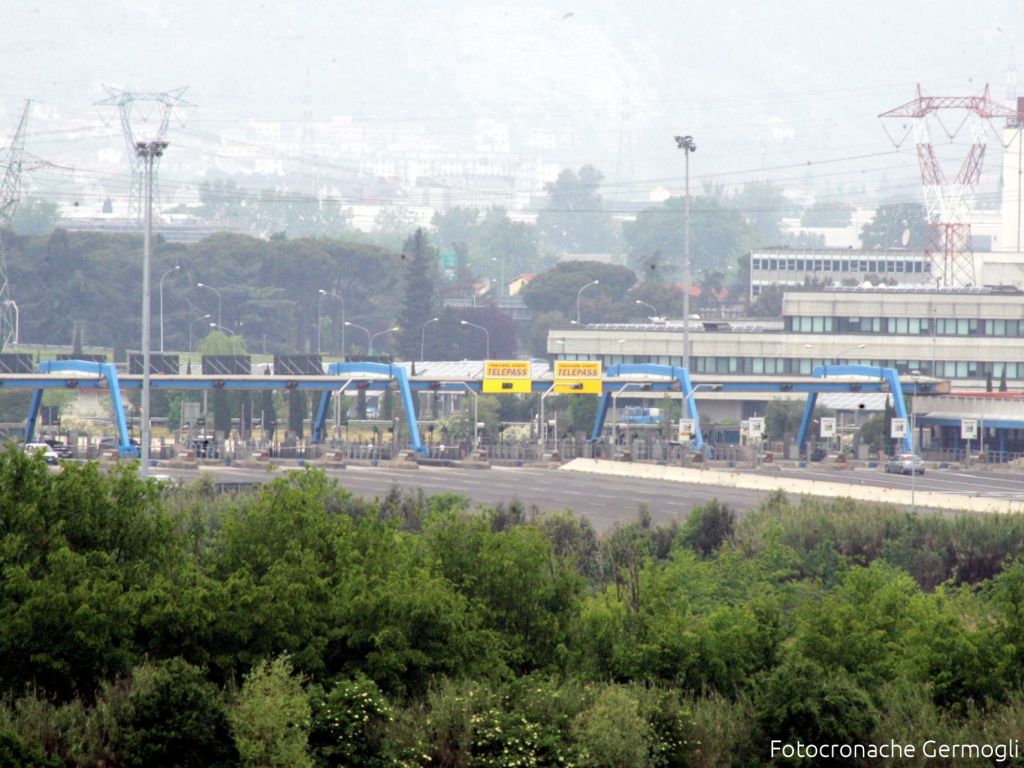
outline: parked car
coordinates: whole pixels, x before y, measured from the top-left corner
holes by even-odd
[[[47,464],[55,465],[58,464],[58,455],[50,446],[45,443],[26,443],[23,447],[24,452],[30,456],[41,455]]]
[[[885,470],[887,473],[908,474],[924,474],[925,470],[925,464],[923,459],[918,455],[911,453],[901,453],[894,456],[887,461],[885,465]]]
[[[51,439],[43,440],[57,455],[61,459],[70,459],[74,457],[74,453],[71,447],[60,441]]]
[[[101,451],[114,450],[118,449],[119,445],[118,437],[104,437],[100,440],[99,447]],[[135,437],[131,438],[130,437],[131,445],[135,446],[139,446],[139,442]]]

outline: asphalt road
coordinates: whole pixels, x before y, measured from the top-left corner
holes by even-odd
[[[634,480],[572,473],[540,468],[514,468],[468,469],[441,467],[423,467],[413,470],[349,465],[346,469],[328,469],[326,473],[352,492],[367,498],[383,497],[396,484],[403,489],[413,490],[420,488],[427,494],[451,492],[466,496],[472,503],[490,506],[516,499],[543,512],[568,509],[586,516],[598,532],[635,518],[641,503],[647,503],[655,522],[686,518],[691,508],[717,498],[739,512],[756,507],[765,496],[763,492],[681,484],[667,481]],[[209,467],[198,470],[161,468],[157,472],[187,481],[195,479],[200,473],[213,475],[218,482],[233,483],[266,482],[282,474],[283,469],[273,473],[264,470],[233,467]]]
[[[1024,472],[1003,468],[991,470],[963,470],[929,469],[922,475],[917,476],[889,474],[877,469],[865,469],[839,470],[826,467],[814,467],[807,469],[791,469],[781,470],[761,468],[757,473],[776,477],[781,476],[803,479],[904,489],[909,491],[912,487],[919,491],[934,491],[943,493],[1015,500],[1024,500]]]
[[[716,498],[741,513],[759,505],[765,492],[701,485],[690,485],[667,481],[587,475],[540,468],[514,468],[468,469],[444,467],[421,467],[416,470],[351,465],[344,469],[327,469],[328,474],[346,488],[365,498],[383,497],[395,485],[405,490],[421,489],[427,494],[451,492],[466,496],[474,504],[491,506],[516,499],[543,512],[568,509],[586,516],[599,532],[635,518],[641,504],[647,504],[656,522],[685,518],[693,507]],[[983,471],[931,470],[914,478],[868,469],[840,470],[824,467],[804,469],[759,469],[756,474],[910,490],[912,483],[919,490],[1024,501],[1024,473],[1007,470]],[[212,474],[219,483],[262,483],[281,475],[284,469],[272,474],[263,469],[210,466],[198,470],[162,468],[156,471],[188,482],[201,474]]]

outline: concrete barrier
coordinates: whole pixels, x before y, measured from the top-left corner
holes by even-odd
[[[713,469],[699,470],[676,467],[636,464],[590,459],[576,459],[558,468],[562,471],[571,471],[641,479],[661,480],[689,484],[771,492],[781,490],[788,494],[817,496],[909,506],[913,503],[911,490],[871,485],[810,480],[779,475],[759,475]],[[954,494],[931,491],[915,491],[913,504],[921,508],[993,513],[1024,513],[1024,502],[973,495]]]

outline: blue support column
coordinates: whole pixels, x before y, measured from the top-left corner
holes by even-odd
[[[381,375],[386,376],[397,383],[406,414],[410,438],[410,445],[417,454],[424,455],[428,454],[428,449],[423,445],[417,422],[408,376],[403,368],[389,364],[362,362],[334,363],[328,367],[328,376],[336,376],[345,375],[349,378],[355,378],[360,374]]]
[[[816,405],[817,393],[813,392],[808,394],[797,437],[797,443],[801,456],[805,449],[806,441],[814,409]]]
[[[33,391],[25,427],[25,442],[30,443],[35,442],[35,426],[41,407],[41,402],[43,393],[43,389],[37,389]]]
[[[324,440],[324,432],[327,415],[329,412],[330,403],[332,394],[332,390],[322,390],[318,406],[315,414],[311,439],[312,443],[322,443]]]
[[[600,438],[606,418],[610,400],[610,393],[603,391],[600,398],[591,435],[591,440],[596,440]]]
[[[693,420],[694,424],[694,445],[697,450],[703,449],[704,445],[704,441],[700,424],[700,418],[694,394],[695,390],[690,378],[688,371],[685,367],[673,367],[673,377],[677,379],[680,383],[686,408],[689,418]]]
[[[903,452],[911,452],[914,448],[914,438],[909,427],[909,419],[902,385],[897,369],[871,366],[855,365],[834,365],[832,366],[819,366],[815,368],[812,374],[814,378],[824,378],[828,376],[863,376],[885,380],[893,398],[895,417],[906,420],[908,427],[901,442]]]
[[[119,454],[124,457],[136,457],[140,455],[139,447],[131,445],[116,368],[114,364],[75,360],[57,360],[40,363],[38,371],[42,373],[79,372],[103,377],[106,381],[111,396],[114,422],[118,432]],[[26,423],[26,435],[31,427],[34,434],[34,424],[38,411],[38,404],[34,413],[30,411],[31,425]]]
[[[688,371],[685,367],[680,367],[650,364],[623,364],[610,366],[606,372],[606,377],[613,378],[625,375],[636,374],[650,376],[658,376],[678,381],[689,417],[695,421],[694,447],[698,450],[704,449],[704,442],[700,425],[699,413],[693,394],[694,390]],[[600,429],[603,425],[609,393],[605,392],[602,396],[602,402],[598,412],[598,418],[595,422],[595,431],[593,437],[600,436]]]

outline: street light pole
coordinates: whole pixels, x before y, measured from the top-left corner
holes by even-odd
[[[580,299],[583,291],[588,287],[599,284],[599,280],[596,279],[584,285],[579,289],[577,297],[577,316],[576,321],[577,329],[581,327]]]
[[[397,327],[392,327],[379,332],[373,334],[370,338],[370,349],[372,352],[373,346],[373,342],[375,338],[391,333],[401,330]]]
[[[148,477],[150,444],[150,393],[151,299],[152,208],[153,170],[154,159],[161,157],[168,144],[163,139],[144,142],[137,142],[135,146],[138,155],[145,163],[145,202],[143,266],[142,329],[143,373],[142,386],[142,419],[140,441],[140,474],[142,478]]]
[[[684,366],[688,371],[690,367],[690,348],[689,339],[690,311],[690,203],[689,180],[689,155],[697,149],[692,135],[675,136],[677,147],[685,151],[685,188],[684,211],[684,243],[683,266],[683,287],[684,291],[683,304],[684,323],[683,336],[683,352]]]
[[[209,324],[211,328],[217,328],[228,333],[231,337],[237,335],[234,331],[227,327],[214,322],[210,322]]]
[[[372,352],[372,335],[369,329],[365,327],[349,321],[343,321],[343,327],[354,327],[363,331],[367,334],[368,344],[367,353],[368,357]]]
[[[193,339],[193,330],[195,323],[205,320],[209,320],[211,316],[209,313],[202,316],[191,321],[189,327],[189,350],[190,354],[194,352]]]
[[[201,282],[197,283],[197,287],[206,288],[216,293],[218,300],[218,319],[217,321],[218,325],[222,323],[222,296],[219,290],[207,284]]]
[[[918,450],[915,414],[919,380],[921,375],[920,371],[915,369],[911,373],[915,386],[914,394],[911,400],[911,443],[912,455],[917,456]],[[913,459],[911,461],[911,473],[912,479],[911,483],[912,497],[912,510],[916,515],[916,469]]]
[[[13,343],[15,347],[19,345],[20,319],[20,312],[17,304],[12,298],[6,302],[13,308],[15,317],[14,330],[14,339]]]
[[[486,347],[485,360],[490,360],[489,345],[489,332],[487,328],[483,326],[464,320],[460,320],[461,325],[473,327],[483,331],[485,335],[485,341]]]
[[[653,317],[658,317],[658,313],[655,306],[643,300],[637,299],[635,302],[636,304],[644,306],[650,309]]]
[[[419,360],[422,362],[424,361],[425,340],[425,329],[427,325],[434,322],[438,322],[440,318],[436,317],[430,319],[423,324],[421,330],[421,347]]]
[[[316,307],[317,311],[316,315],[317,321],[317,344],[316,353],[320,355],[322,350],[321,337],[321,301],[326,292],[324,289],[319,289],[317,296]]]
[[[164,354],[164,349],[163,296],[163,282],[165,277],[173,272],[180,270],[180,265],[175,265],[174,267],[164,272],[161,276],[159,283],[159,312],[160,334],[160,352]]]

